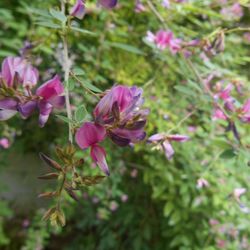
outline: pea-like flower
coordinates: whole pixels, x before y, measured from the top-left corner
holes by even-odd
[[[104,127],[100,125],[90,122],[85,122],[82,126],[82,127],[78,129],[75,137],[76,141],[80,148],[84,150],[88,148],[90,148],[90,154],[92,159],[100,168],[106,175],[109,175],[109,171],[108,166],[106,160],[106,153],[104,149],[99,145],[97,144],[104,140],[106,136],[106,132]]]
[[[135,143],[140,141],[144,139],[146,135],[144,131],[144,127],[146,123],[146,118],[150,110],[140,108],[143,103],[142,94],[142,89],[137,87],[130,87],[118,85],[110,89],[100,101],[95,108],[94,113],[95,122],[105,127],[107,134],[111,139],[115,143],[120,146],[126,146],[131,143]]]
[[[167,135],[163,133],[159,133],[159,134],[152,135],[152,136],[148,138],[148,142],[156,144],[161,146],[162,150],[164,151],[165,155],[168,160],[171,160],[175,152],[171,144],[172,141],[180,142],[184,142],[190,139],[189,138],[189,137],[185,135],[173,134],[175,135]]]
[[[36,90],[36,94],[39,98],[39,100],[37,104],[40,111],[39,119],[39,123],[40,127],[43,127],[47,121],[51,112],[52,112],[53,108],[61,109],[64,105],[65,99],[62,95],[64,92],[64,88],[59,78],[60,77],[56,75],[56,76],[42,85]]]
[[[79,19],[83,19],[84,15],[85,7],[85,1],[81,0],[77,0],[75,4],[72,8],[70,12],[70,15],[78,18]]]
[[[14,84],[19,84],[26,88],[26,87],[31,88],[35,86],[37,84],[39,75],[38,70],[35,68],[24,59],[20,57],[8,57],[3,60],[2,67],[0,75],[0,85],[5,85],[9,87],[15,87]]]

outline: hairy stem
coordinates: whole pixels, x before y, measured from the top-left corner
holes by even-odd
[[[67,35],[65,31],[63,35],[62,34],[63,48],[63,62],[64,76],[65,86],[66,84],[65,92],[65,96],[66,106],[67,116],[69,120],[70,120],[68,124],[69,128],[69,132],[68,139],[70,143],[73,143],[72,124],[71,125],[72,115],[70,104],[70,99],[68,87],[69,80],[70,66],[68,51]],[[61,7],[63,14],[65,11],[65,2],[62,0],[61,3]]]

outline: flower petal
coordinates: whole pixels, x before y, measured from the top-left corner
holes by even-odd
[[[166,135],[162,133],[157,133],[159,134],[155,134],[149,137],[148,140],[150,142],[158,142],[162,140],[166,137]]]
[[[106,8],[114,8],[116,5],[118,1],[119,0],[99,0],[99,2],[98,0],[99,4]]]
[[[5,99],[1,99],[0,102],[0,109],[3,109],[16,110],[18,102],[17,104],[17,101],[12,98],[3,98]]]
[[[37,106],[37,102],[35,101],[30,101],[28,102],[27,102],[23,104],[19,104],[17,108],[18,112],[22,115],[23,118],[28,118],[30,116]]]
[[[91,147],[91,150],[90,154],[94,162],[98,163],[97,164],[104,173],[109,176],[110,174],[108,166],[106,160],[106,154],[104,149],[100,146],[96,144]]]
[[[185,135],[173,134],[175,135],[169,135],[167,136],[168,140],[173,141],[181,142],[185,142],[185,141],[189,140],[189,137]]]
[[[85,149],[99,142],[103,141],[106,135],[106,132],[104,128],[100,125],[95,124],[91,122],[85,122],[82,126],[82,127],[77,130],[75,138],[77,143],[78,144],[80,148]]]
[[[60,80],[58,75],[56,75],[56,76],[45,83],[37,89],[36,93],[37,95],[42,97],[46,100],[48,101],[53,98],[60,95],[64,92],[64,88],[63,85]]]
[[[84,17],[84,13],[85,7],[84,1],[80,0],[77,0],[77,1],[73,7],[72,8],[70,12],[70,15],[73,16],[77,17],[78,19],[82,19]]]
[[[17,112],[18,111],[3,109],[2,111],[0,108],[0,121],[4,121],[9,119],[13,117]]]
[[[170,160],[171,160],[174,154],[174,150],[171,144],[166,140],[167,141],[164,141],[162,145],[165,155],[169,161]]]

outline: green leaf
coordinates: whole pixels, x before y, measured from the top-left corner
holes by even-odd
[[[63,121],[67,123],[72,123],[72,121],[67,117],[60,115],[56,115],[56,117],[57,117]]]
[[[144,52],[137,48],[133,46],[126,44],[114,42],[110,42],[106,41],[103,43],[108,46],[121,49],[131,53],[142,55],[144,55]]]
[[[85,71],[83,69],[79,68],[75,68],[72,70],[74,75],[79,76],[81,76],[86,75]]]
[[[60,21],[64,24],[66,23],[67,19],[67,17],[61,12],[54,9],[50,9],[50,14],[56,19]]]
[[[86,105],[82,105],[80,106],[79,106],[75,112],[75,119],[77,122],[81,122],[85,119],[88,114],[88,112],[85,106]]]
[[[97,36],[97,33],[84,29],[79,28],[77,27],[71,26],[71,30],[79,32],[85,34],[93,36]]]
[[[65,87],[70,91],[74,91],[73,90],[75,86],[75,79],[71,78],[69,78],[68,83],[69,84],[64,83]]]
[[[175,89],[184,94],[192,96],[196,96],[194,92],[189,88],[185,86],[179,85],[175,86],[174,85],[174,89]]]
[[[172,211],[173,211],[174,207],[173,203],[169,202],[167,202],[164,207],[164,215],[165,217],[169,216]]]
[[[235,149],[227,149],[224,151],[223,152],[220,156],[221,158],[228,159],[234,158],[237,154],[236,153],[234,150]]]
[[[37,23],[37,25],[46,27],[56,29],[60,29],[61,27],[61,26],[52,22],[48,21],[47,22],[43,21],[41,22],[35,22],[36,25]]]
[[[81,82],[84,87],[89,89],[94,92],[98,93],[102,93],[103,91],[93,85],[90,81],[86,80],[82,81]]]

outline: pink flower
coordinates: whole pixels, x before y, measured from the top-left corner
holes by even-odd
[[[8,139],[6,138],[1,138],[0,141],[0,146],[5,149],[9,148],[10,147],[10,143]]]
[[[168,9],[169,7],[170,9],[170,1],[168,0],[162,0],[162,5],[163,7]]]
[[[99,0],[99,2],[98,0],[99,4],[106,8],[111,9],[109,8],[114,8],[117,4],[118,0]]]
[[[127,202],[128,198],[128,195],[127,194],[123,194],[121,197],[122,202]]]
[[[197,188],[200,189],[204,187],[208,187],[209,186],[209,182],[205,179],[203,178],[199,178],[197,181]]]
[[[247,191],[245,188],[235,188],[233,192],[234,197],[237,199],[239,199],[241,196],[242,195]]]
[[[113,201],[111,201],[110,206],[110,210],[114,212],[115,211],[117,210],[119,206],[117,202]]]
[[[242,122],[250,123],[250,99],[248,99],[242,107],[243,108],[239,109],[239,116]]]
[[[154,34],[148,30],[146,38],[147,41],[155,44],[160,50],[165,50],[163,49],[169,48],[173,55],[181,49],[181,39],[174,38],[173,33],[170,31],[159,30],[156,34]]]
[[[138,175],[138,170],[137,169],[133,169],[130,173],[130,175],[132,178],[136,178]]]
[[[167,159],[170,160],[171,160],[175,152],[171,144],[172,141],[181,142],[185,142],[190,139],[189,138],[189,137],[185,135],[173,134],[175,135],[166,135],[163,133],[159,134],[156,134],[148,138],[148,140],[151,144],[152,143],[160,144],[164,152]]]
[[[32,66],[23,59],[19,57],[9,57],[5,58],[2,64],[2,70],[0,74],[0,84],[1,86],[1,81],[5,84],[10,87],[14,87],[13,85],[18,83],[23,85],[23,87],[27,87],[31,88],[35,86],[37,84],[38,78],[38,70]]]
[[[212,116],[212,120],[215,120],[213,121],[218,120],[227,120],[227,118],[223,111],[219,108],[216,108],[213,112]]]
[[[92,159],[100,168],[106,175],[109,175],[109,171],[108,166],[106,160],[106,155],[105,151],[102,147],[98,145],[98,143],[104,140],[106,136],[106,132],[103,126],[89,122],[85,122],[82,126],[82,127],[77,130],[76,135],[76,141],[80,148],[84,149],[91,148],[91,150],[90,154]]]
[[[233,5],[228,7],[224,7],[221,11],[221,13],[226,20],[237,19],[239,19],[244,15],[242,6],[238,3],[234,3]]]
[[[135,7],[135,12],[138,13],[146,11],[146,8],[145,7],[140,0],[136,0]]]
[[[38,107],[40,111],[39,120],[39,124],[42,128],[43,127],[47,121],[51,112],[52,112],[53,108],[61,109],[64,105],[65,99],[62,95],[64,92],[64,88],[58,76],[56,74],[56,76],[39,87],[36,91],[36,95],[40,97],[40,99],[38,103]]]
[[[95,123],[99,124],[105,127],[107,134],[113,142],[120,146],[126,146],[131,143],[135,143],[144,139],[145,137],[144,127],[146,123],[146,116],[148,115],[149,111],[145,109],[141,109],[140,107],[143,103],[142,94],[142,89],[135,87],[128,87],[120,85],[117,85],[107,92],[105,96],[100,100],[96,107],[94,111]]]
[[[79,18],[77,19],[82,19],[84,15],[85,5],[84,1],[82,0],[77,0],[75,4],[72,8],[70,12],[70,15]]]

